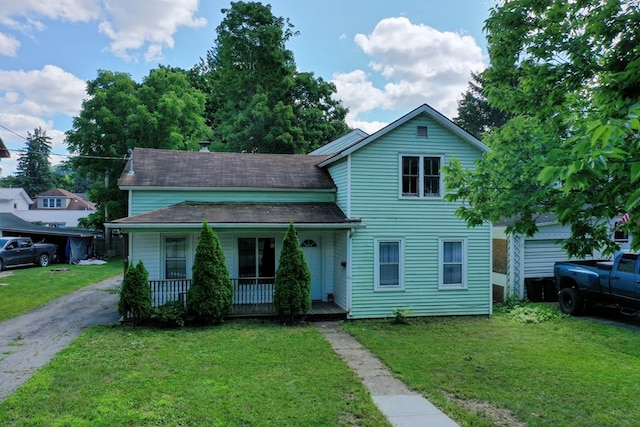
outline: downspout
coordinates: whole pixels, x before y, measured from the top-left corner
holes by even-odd
[[[356,229],[352,228],[347,231],[347,269],[346,274],[347,302],[347,318],[352,319],[352,258],[352,237],[355,230]]]
[[[351,218],[351,155],[350,153],[347,157],[347,209],[346,214],[347,218]]]
[[[489,315],[493,315],[493,254],[493,225],[490,221],[489,226],[489,249],[490,253],[489,266]]]

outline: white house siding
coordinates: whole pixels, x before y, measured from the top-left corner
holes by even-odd
[[[158,190],[132,190],[129,216],[137,215],[187,201],[198,202],[236,202],[259,203],[298,202],[335,202],[335,195],[334,191],[299,191],[295,192],[289,191],[270,191],[266,190],[252,191],[210,191],[203,190],[192,191],[180,189],[182,190],[163,190],[160,198]]]
[[[473,167],[473,160],[481,155],[480,151],[422,114],[352,154],[351,168],[352,186],[351,200],[352,216],[361,218],[366,227],[355,230],[353,237],[352,260],[352,318],[383,317],[392,316],[394,307],[410,309],[414,315],[490,314],[491,272],[490,257],[491,231],[489,225],[470,229],[453,214],[458,205],[441,200],[399,199],[399,154],[446,155],[445,160],[455,156],[467,167]],[[401,291],[374,292],[374,239],[378,237],[403,237],[405,242],[405,289]],[[467,237],[467,272],[468,288],[463,290],[438,290],[438,254],[440,237]],[[428,125],[429,139],[418,138],[415,131],[418,125]]]

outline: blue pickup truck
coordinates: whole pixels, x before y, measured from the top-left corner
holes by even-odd
[[[589,303],[596,303],[614,306],[620,309],[621,313],[633,315],[640,311],[640,288],[639,255],[634,253],[619,253],[613,261],[600,261],[594,260],[557,262],[554,266],[554,273],[556,286],[559,292],[558,297],[560,311],[572,315],[581,315]]]

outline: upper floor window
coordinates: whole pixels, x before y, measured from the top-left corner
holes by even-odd
[[[442,156],[404,155],[401,159],[401,196],[406,197],[429,198],[438,198],[442,197],[442,184],[441,167],[443,160]]]
[[[42,201],[42,206],[45,208],[61,208],[62,206],[62,200],[58,198],[44,198]]]

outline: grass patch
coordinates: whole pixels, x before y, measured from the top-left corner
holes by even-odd
[[[354,373],[341,361],[319,331],[312,327],[282,327],[274,324],[246,321],[234,321],[218,327],[196,329],[160,330],[126,327],[93,327],[86,331],[20,388],[0,404],[0,425],[16,426],[45,425],[101,426],[132,425],[283,426],[389,426]]]
[[[545,315],[546,309],[539,310],[545,322],[522,322],[521,309],[494,314],[491,318],[472,317],[413,319],[407,325],[394,325],[388,321],[360,321],[345,324],[344,328],[382,359],[398,377],[420,392],[464,426],[488,426],[497,424],[490,415],[505,410],[526,426],[636,426],[640,417],[640,406],[636,404],[640,389],[640,341],[636,332],[581,319]],[[471,410],[464,402],[481,403],[482,410]],[[531,310],[527,310],[526,318],[531,319]]]
[[[123,259],[112,259],[107,264],[99,265],[64,265],[69,271],[52,271],[58,267],[54,265],[44,268],[37,267],[9,269],[12,274],[6,276],[1,279],[5,286],[0,286],[0,322],[32,310],[43,305],[52,300],[86,286],[107,279],[123,272]]]

